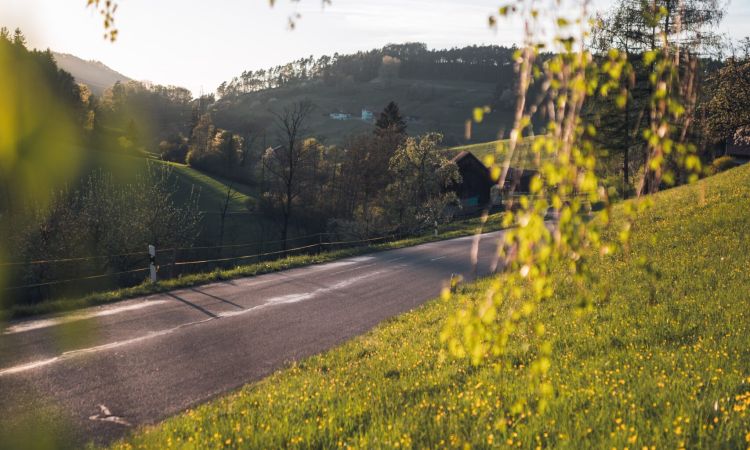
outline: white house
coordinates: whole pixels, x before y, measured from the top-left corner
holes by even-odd
[[[372,121],[374,116],[372,112],[366,109],[362,109],[361,114],[361,120],[364,121]]]
[[[332,113],[328,115],[331,119],[338,120],[347,120],[351,119],[351,114],[345,113]]]

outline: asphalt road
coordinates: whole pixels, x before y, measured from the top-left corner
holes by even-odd
[[[436,296],[452,274],[461,274],[467,279],[474,277],[470,255],[473,236],[355,257],[329,263],[169,292],[88,309],[62,317],[46,317],[7,324],[0,336],[0,427],[11,432],[38,420],[39,411],[52,409],[56,420],[65,425],[75,446],[91,441],[102,444],[123,436],[139,425],[150,424],[267,375],[293,361],[324,351],[368,330],[385,319],[410,310]],[[500,233],[482,234],[477,269],[479,276],[489,272]]]

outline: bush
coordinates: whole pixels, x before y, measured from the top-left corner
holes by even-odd
[[[714,160],[711,165],[709,170],[712,175],[728,170],[735,167],[739,165],[732,157],[728,156],[723,156]]]
[[[181,163],[185,164],[189,148],[187,139],[180,135],[176,135],[162,141],[159,145],[160,155],[161,160]]]

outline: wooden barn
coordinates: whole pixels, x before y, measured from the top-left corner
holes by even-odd
[[[452,185],[449,189],[457,194],[464,212],[485,207],[490,203],[490,192],[493,185],[489,169],[477,158],[471,153],[466,151],[462,151],[451,160],[458,166],[462,180],[460,183]]]

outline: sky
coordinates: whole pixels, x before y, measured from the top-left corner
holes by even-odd
[[[86,0],[0,0],[0,24],[9,28],[21,27],[31,46],[72,54],[85,59],[98,60],[129,77],[161,84],[187,87],[195,94],[213,92],[219,84],[246,70],[265,68],[310,55],[347,53],[378,48],[390,43],[425,42],[431,49],[476,44],[508,45],[519,42],[521,34],[520,26],[511,22],[502,22],[495,32],[487,26],[487,17],[506,1],[500,0],[335,0],[325,5],[319,0],[278,0],[273,8],[267,0],[117,0],[116,24],[119,31],[119,38],[113,43],[104,40],[101,20],[94,10],[86,7]],[[736,39],[750,35],[750,0],[729,0],[729,11],[719,30]],[[606,9],[614,0],[594,0],[594,8]],[[300,14],[293,31],[288,28],[288,17]]]

